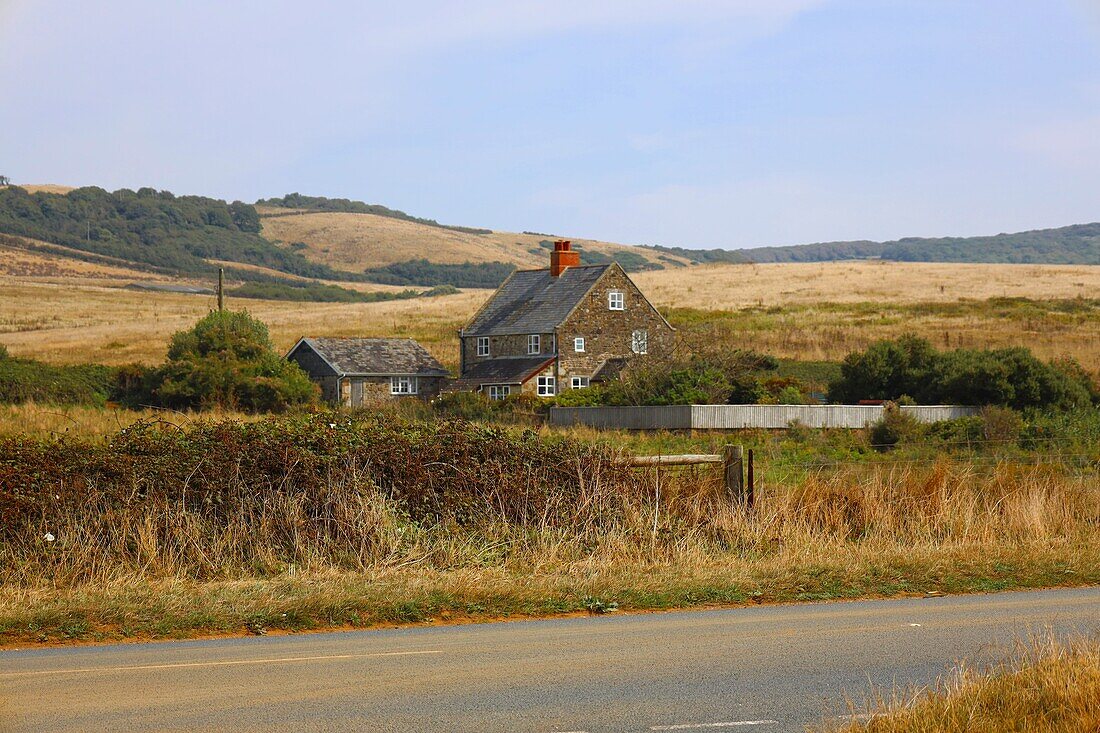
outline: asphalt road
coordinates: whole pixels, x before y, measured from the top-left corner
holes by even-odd
[[[1013,641],[1037,630],[1100,632],[1100,588],[908,600],[818,604],[662,614],[624,615],[482,625],[0,652],[0,731],[245,731],[556,732],[619,733],[654,731],[794,731],[847,713],[845,694],[862,700],[870,688],[929,683],[961,657],[987,662],[1010,652]]]

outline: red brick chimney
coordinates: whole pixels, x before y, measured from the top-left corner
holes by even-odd
[[[559,240],[554,242],[554,249],[551,253],[550,268],[550,276],[557,277],[569,267],[576,267],[580,266],[580,256],[579,252],[571,250],[571,242]]]

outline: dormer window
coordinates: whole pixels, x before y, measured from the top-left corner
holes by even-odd
[[[537,354],[541,353],[541,339],[539,334],[532,334],[528,336],[527,354]]]
[[[625,310],[625,302],[624,293],[620,291],[612,291],[608,293],[608,308],[612,311],[621,311]]]

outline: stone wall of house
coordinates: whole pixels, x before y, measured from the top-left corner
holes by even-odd
[[[558,392],[569,389],[571,376],[590,377],[606,360],[618,357],[649,359],[664,358],[671,354],[675,344],[675,332],[652,306],[628,277],[618,267],[612,267],[558,329]],[[635,355],[632,349],[632,333],[637,330],[645,330],[647,335],[647,355]],[[613,291],[623,292],[624,296],[624,311],[609,310],[609,294]],[[577,353],[574,348],[574,339],[582,336],[585,341],[585,352]]]
[[[465,358],[467,368],[481,361],[492,358],[512,356],[535,356],[528,353],[528,334],[516,335],[490,336],[490,353],[488,357],[477,357],[477,337],[464,337]],[[553,333],[539,334],[541,354],[549,356],[554,354]]]
[[[337,385],[337,378],[332,368],[311,348],[305,344],[301,344],[288,356],[289,360],[295,362],[309,375],[310,379],[321,386],[322,399],[331,403],[338,402]]]
[[[343,398],[340,402],[347,406],[366,406],[383,403],[399,399],[430,399],[438,395],[444,381],[444,377],[418,377],[418,393],[411,395],[392,395],[391,390],[390,376],[378,376],[376,377],[350,377],[343,380]]]

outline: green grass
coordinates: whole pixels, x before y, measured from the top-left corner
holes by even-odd
[[[1038,546],[976,556],[963,550],[956,553],[899,552],[854,562],[850,556],[793,565],[729,556],[726,561],[704,565],[651,564],[612,568],[587,567],[536,574],[494,568],[473,570],[356,573],[199,583],[173,580],[124,583],[68,589],[0,590],[0,644],[180,638],[214,634],[253,634],[448,622],[472,622],[581,613],[626,612],[918,595],[932,590],[952,594],[1100,584],[1100,547],[1086,543],[1055,548]]]

